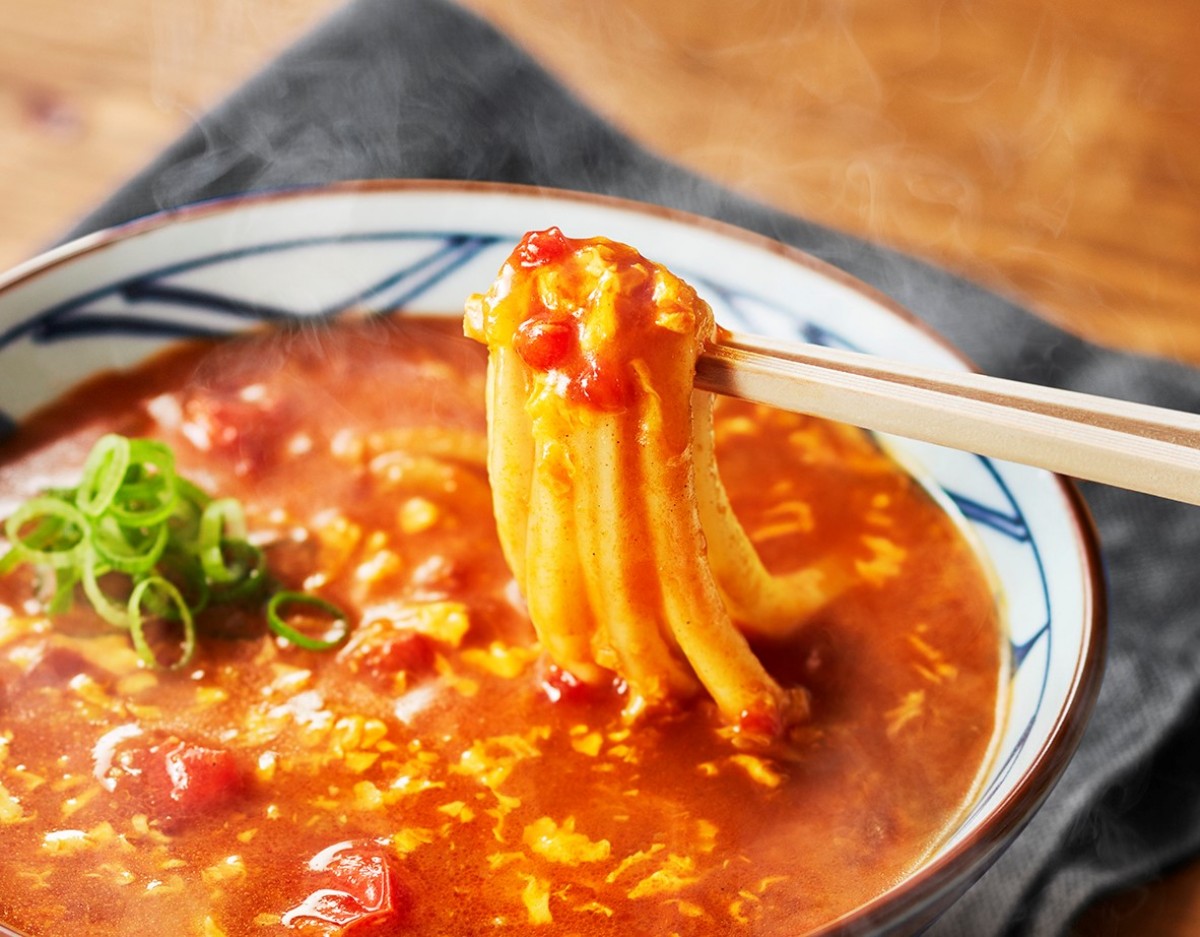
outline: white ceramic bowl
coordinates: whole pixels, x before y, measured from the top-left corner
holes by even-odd
[[[0,435],[27,413],[98,369],[128,366],[178,337],[235,333],[269,319],[334,315],[353,306],[440,314],[460,310],[464,297],[488,282],[524,231],[558,225],[572,236],[602,235],[628,242],[690,281],[712,305],[720,323],[732,329],[838,345],[940,367],[968,368],[962,357],[887,298],[832,268],[770,240],[707,220],[648,206],[578,194],[476,184],[399,182],[350,184],[207,203],[92,235],[25,264],[0,281]],[[1099,686],[1103,652],[1103,603],[1096,543],[1081,501],[1069,483],[1046,472],[916,443],[891,440],[902,457],[922,466],[932,488],[961,513],[998,578],[1004,599],[1011,671],[1007,711],[980,799],[954,835],[910,878],[830,927],[830,932],[906,933],[920,929],[964,891],[1014,838],[1047,795],[1076,746]]]

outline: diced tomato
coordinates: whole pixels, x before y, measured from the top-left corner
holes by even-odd
[[[532,231],[526,234],[516,249],[516,253],[523,267],[532,268],[559,260],[571,250],[571,240],[565,237],[559,228],[552,227],[543,231]]]
[[[81,674],[86,674],[96,680],[106,679],[110,676],[74,649],[52,645],[48,641],[38,642],[31,655],[32,662],[26,672],[22,683],[25,688],[31,688],[47,686],[59,687],[65,685],[71,678]]]
[[[120,742],[101,758],[101,747],[97,746],[96,774],[104,785],[114,792],[123,792],[136,800],[143,811],[162,821],[172,822],[214,812],[235,800],[243,790],[243,780],[232,754],[228,750],[211,748],[172,738],[160,744],[147,745],[139,734],[130,733],[128,739]]]
[[[199,450],[220,453],[233,460],[234,470],[239,475],[247,475],[272,467],[283,454],[279,441],[279,406],[274,400],[248,400],[232,396],[196,396],[184,402],[182,432]]]
[[[618,411],[629,405],[629,394],[625,383],[616,367],[612,366],[605,367],[593,361],[590,366],[582,370],[574,384],[581,400],[594,408],[604,411]]]
[[[310,929],[324,925],[326,934],[347,937],[377,933],[396,934],[395,928],[406,921],[412,909],[412,895],[401,879],[394,853],[381,841],[350,840],[335,844],[314,856],[307,864],[315,888],[298,904],[282,914],[281,922],[285,927]]]
[[[338,652],[338,659],[347,665],[352,672],[364,671],[378,679],[387,679],[401,672],[413,677],[424,677],[433,671],[436,657],[433,642],[429,637],[408,627],[401,626],[389,619],[376,619],[358,627],[348,643]]]
[[[560,318],[531,317],[521,323],[514,338],[513,347],[525,363],[536,370],[548,371],[566,362],[576,346],[576,331],[572,321]]]

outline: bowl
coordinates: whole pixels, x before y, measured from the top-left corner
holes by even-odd
[[[10,433],[24,416],[98,370],[130,366],[180,337],[234,334],[273,319],[327,318],[356,307],[445,315],[461,309],[464,296],[483,288],[524,231],[558,226],[575,236],[599,234],[629,243],[690,281],[713,306],[718,323],[735,330],[838,346],[950,369],[970,369],[961,355],[888,298],[833,268],[777,242],[714,221],[648,205],[587,195],[501,185],[410,181],[343,184],[215,201],[165,213],[82,238],[21,266],[0,281],[0,435]],[[951,835],[907,879],[828,926],[825,932],[906,933],[919,931],[967,889],[1018,834],[1048,795],[1075,749],[1098,690],[1103,658],[1103,597],[1095,537],[1081,499],[1069,482],[1044,471],[899,439],[886,442],[960,520],[993,575],[1002,599],[1009,674],[991,760],[973,805]]]

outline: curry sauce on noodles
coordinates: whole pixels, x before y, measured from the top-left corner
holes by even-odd
[[[954,522],[862,432],[726,399],[716,405],[713,445],[731,507],[767,569],[780,576],[835,559],[850,578],[795,632],[748,638],[774,685],[805,689],[808,711],[773,745],[735,745],[726,713],[703,692],[630,716],[628,684],[599,669],[585,681],[544,656],[497,537],[486,468],[484,352],[432,321],[371,318],[178,348],[133,371],[96,378],[32,419],[0,452],[0,515],[37,491],[71,483],[90,445],[106,431],[168,442],[183,472],[206,489],[242,499],[251,533],[280,583],[327,597],[346,609],[354,629],[340,649],[316,653],[267,633],[259,607],[233,607],[183,670],[152,670],[83,603],[52,620],[40,607],[37,575],[20,569],[0,582],[0,921],[32,935],[154,933],[218,935],[797,934],[822,926],[896,884],[943,838],[969,802],[994,729],[1001,647],[994,595]]]

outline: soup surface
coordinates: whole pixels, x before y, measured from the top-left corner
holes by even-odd
[[[75,485],[89,447],[105,431],[162,439],[175,450],[181,472],[210,492],[239,498],[276,579],[339,603],[355,626],[337,651],[304,651],[269,634],[258,607],[231,607],[182,671],[153,670],[82,601],[52,619],[41,609],[37,574],[23,566],[0,583],[0,920],[29,934],[307,934],[799,934],[828,922],[896,884],[941,840],[969,802],[995,727],[1001,643],[993,594],[955,524],[860,432],[725,399],[717,406],[717,456],[736,511],[772,570],[836,561],[854,572],[853,584],[786,643],[755,648],[777,680],[810,688],[812,718],[772,749],[737,747],[708,700],[626,724],[620,687],[586,687],[543,663],[496,539],[484,462],[483,350],[430,322],[367,319],[177,349],[132,372],[101,377],[37,416],[0,449],[0,518],[44,488]]]

